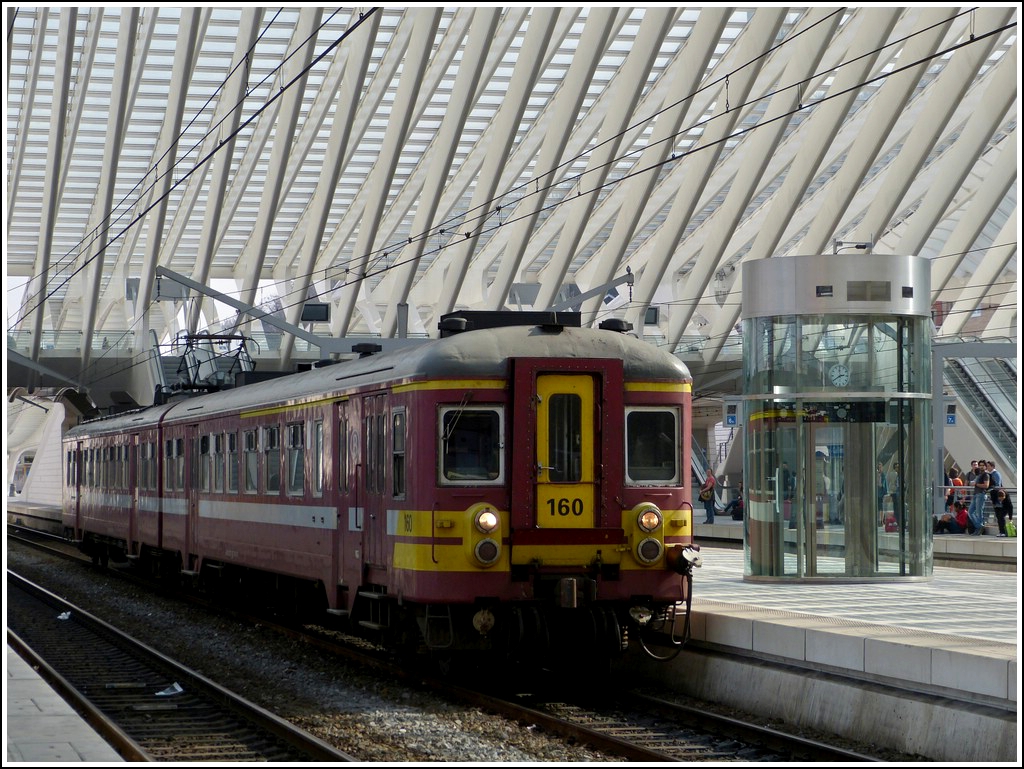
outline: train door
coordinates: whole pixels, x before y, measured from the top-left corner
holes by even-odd
[[[363,398],[362,496],[360,502],[363,509],[363,553],[367,571],[366,578],[372,582],[385,582],[388,561],[387,514],[389,497],[386,483],[387,431],[387,399],[385,395],[377,394]]]
[[[139,454],[142,449],[142,443],[138,433],[131,435],[129,443],[126,449],[128,453],[127,459],[126,478],[129,505],[128,518],[128,535],[126,545],[126,555],[130,556],[135,554],[135,543],[138,539],[138,517],[140,486],[139,467]]]
[[[358,585],[362,577],[358,567],[362,559],[362,537],[364,514],[361,504],[362,498],[359,493],[362,464],[360,460],[360,422],[355,402],[346,401],[337,404],[335,430],[330,455],[337,458],[331,460],[331,476],[334,480],[330,492],[337,500],[338,525],[337,529],[336,582],[341,590],[345,586]]]
[[[81,488],[84,476],[84,469],[83,465],[85,452],[80,441],[76,442],[69,453],[67,460],[69,464],[67,470],[66,486],[69,495],[63,512],[65,535],[71,535],[76,541],[80,539],[81,521]]]
[[[537,376],[536,393],[536,468],[535,525],[540,528],[593,528],[598,525],[598,513],[595,466],[595,384],[593,376],[586,374],[542,374]]]
[[[185,479],[186,512],[184,552],[182,554],[182,567],[187,573],[193,570],[193,561],[198,551],[199,522],[200,450],[200,437],[198,425],[189,425],[187,429],[188,434],[186,442],[188,455],[185,463],[187,475]]]

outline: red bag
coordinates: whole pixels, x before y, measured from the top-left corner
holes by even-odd
[[[895,532],[898,530],[898,526],[894,516],[887,516],[884,522],[884,528],[885,532]]]

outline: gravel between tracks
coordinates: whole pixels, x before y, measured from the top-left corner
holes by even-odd
[[[621,760],[492,714],[445,700],[397,681],[392,681],[287,638],[268,628],[253,626],[128,585],[114,577],[84,569],[48,555],[18,547],[7,548],[7,565],[137,638],[363,762],[454,762],[489,763],[512,762],[596,762]],[[868,746],[847,743],[846,748],[892,762],[906,761],[908,756]],[[802,736],[841,745],[835,736],[802,732]],[[710,709],[745,720],[751,717],[730,709],[707,705]]]
[[[444,700],[399,682],[387,682],[378,674],[361,672],[350,664],[289,639],[268,628],[251,626],[129,586],[120,580],[74,566],[43,554],[8,548],[8,566],[167,655],[285,719],[363,762],[583,762],[619,760],[498,716]]]

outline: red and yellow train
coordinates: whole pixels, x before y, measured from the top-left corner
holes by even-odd
[[[336,615],[387,644],[447,653],[500,649],[520,656],[568,646],[614,654],[636,638],[657,657],[648,640],[656,634],[678,645],[684,639],[692,569],[701,562],[694,543],[690,483],[691,376],[682,361],[616,327],[586,329],[574,313],[457,313],[442,320],[442,337],[394,353],[369,355],[235,388],[180,399],[78,425],[65,434],[64,531],[98,562],[127,559],[156,574],[184,579],[241,600],[274,600]]]

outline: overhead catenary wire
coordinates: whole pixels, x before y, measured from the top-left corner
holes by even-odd
[[[390,264],[385,265],[378,269],[369,269],[363,274],[354,276],[349,274],[344,282],[339,285],[343,286],[354,281],[365,280],[371,276],[375,276],[381,274],[387,270],[396,266],[404,262],[397,261]],[[370,264],[375,265],[379,264],[380,260],[393,253],[397,246],[388,246],[370,255],[372,256],[377,255],[377,258]],[[417,237],[422,237],[426,238],[433,237],[439,230],[435,227]],[[965,45],[969,43],[963,42],[949,48],[944,51],[940,52],[934,55],[946,55],[950,51],[956,47],[960,45]],[[731,140],[742,133],[747,131],[754,130],[754,128],[758,127],[762,124],[757,125],[759,126],[754,126],[747,128],[740,132],[733,134],[728,139]],[[656,169],[656,167],[651,167],[637,170],[635,173],[639,173],[651,171]],[[800,109],[805,110],[810,109],[814,104],[809,103],[807,104],[802,104]],[[686,157],[686,154],[674,157],[671,161],[666,162],[675,162],[682,159]],[[682,134],[688,131],[693,130],[694,126],[688,126],[687,128],[679,132],[677,136]],[[559,202],[551,204],[551,206],[545,208],[545,210],[548,210],[562,204],[560,200]],[[427,252],[428,256],[439,252],[439,250],[444,247],[442,246],[432,251]],[[879,78],[887,77],[898,72],[898,70],[891,73],[887,73]],[[208,156],[202,160],[200,164],[207,162],[211,156]],[[904,66],[908,67],[915,66],[915,62],[911,62]],[[741,105],[733,105],[732,110],[739,109]],[[501,224],[506,224],[513,220],[505,219]],[[136,218],[133,224],[137,224],[140,220],[141,217]],[[1000,31],[996,30],[986,34],[996,34]],[[505,195],[509,195],[515,188],[512,190],[506,191]],[[763,95],[757,98],[765,98],[771,94],[766,94],[768,95]],[[443,223],[451,225],[454,220],[450,220],[451,221]],[[624,179],[616,179],[615,182],[621,181],[628,177],[624,177]],[[340,269],[343,268],[341,265],[336,265],[336,268]],[[975,38],[970,42],[974,42],[976,40],[982,38]],[[711,83],[707,85],[701,87],[711,87]],[[621,158],[626,157],[625,155],[615,160],[621,160]],[[787,41],[783,41],[778,45],[782,45]],[[848,62],[844,62],[841,66],[845,66]],[[752,99],[747,103],[753,103],[754,99]],[[829,94],[828,98],[829,97],[833,97],[833,94]],[[785,87],[793,87],[792,84]],[[700,298],[695,298],[694,301],[698,300]],[[179,182],[184,180],[182,177]],[[766,53],[761,55],[767,55],[767,51]],[[734,72],[738,71],[738,67],[737,70],[732,71]],[[564,162],[572,162],[571,160]],[[1003,31],[1007,28],[1002,28]],[[508,207],[506,204],[506,211]],[[199,164],[195,167],[198,168]],[[270,101],[266,102],[270,104]],[[499,198],[498,200],[503,200]],[[195,171],[195,168],[192,170]]]

